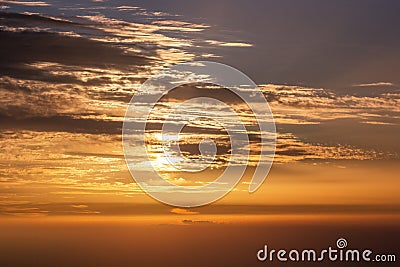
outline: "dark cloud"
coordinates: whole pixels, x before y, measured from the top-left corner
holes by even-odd
[[[116,90],[95,90],[96,86],[113,86],[121,81],[112,79],[124,79],[124,83],[132,83],[143,80],[129,75],[138,74],[142,68],[147,67],[153,60],[142,54],[133,52],[127,53],[125,49],[110,43],[79,36],[75,32],[83,32],[87,35],[95,34],[99,37],[107,35],[104,31],[96,28],[96,23],[83,20],[79,23],[59,18],[48,17],[36,14],[23,14],[4,12],[0,12],[0,77],[0,93],[4,93],[0,108],[1,129],[22,129],[40,131],[56,131],[82,133],[121,133],[121,123],[105,121],[94,119],[83,119],[79,117],[86,115],[96,115],[96,112],[87,113],[88,102],[95,103],[99,101],[115,101],[128,102],[131,96],[130,92],[120,92]],[[119,71],[118,75],[112,72],[108,72],[109,68]],[[80,77],[82,72],[86,73],[84,78]],[[110,112],[103,110],[101,114]],[[150,54],[152,49],[148,48]],[[66,108],[71,110],[65,112]],[[15,97],[15,101],[10,100]]]
[[[207,224],[211,224],[215,223],[213,221],[205,220],[196,220],[184,219],[186,220],[182,220],[182,223],[189,225],[196,225],[200,224],[201,225]]]
[[[16,32],[0,31],[0,37],[2,41],[0,44],[0,56],[1,60],[0,71],[5,75],[11,76],[14,74],[9,72],[10,66],[14,66],[19,64],[39,62],[54,62],[67,65],[73,65],[93,67],[118,66],[140,66],[149,62],[148,58],[138,55],[128,55],[124,54],[121,48],[106,45],[100,42],[78,37],[67,36],[54,33],[25,31],[21,32]]]
[[[23,26],[27,26],[28,22],[30,27],[35,26],[51,25],[62,26],[84,26],[84,24],[76,23],[71,21],[42,16],[37,14],[24,14],[8,12],[0,12],[0,17],[2,20],[2,24],[4,25],[18,27]]]
[[[112,44],[79,36],[80,32],[100,37],[106,35],[104,31],[97,28],[94,22],[78,23],[56,18],[52,18],[34,14],[23,14],[4,12],[0,12],[1,25],[0,36],[2,41],[0,44],[0,75],[21,79],[37,80],[55,83],[67,83],[82,84],[76,77],[67,74],[57,75],[29,66],[29,64],[40,62],[48,62],[74,66],[89,67],[95,67],[106,69],[113,67],[121,69],[131,69],[131,71],[137,70],[153,61],[148,57],[141,54],[127,53],[122,48]],[[106,77],[100,78],[90,79],[83,84],[88,85],[98,85],[110,82]],[[133,44],[130,46],[134,47],[137,45]],[[151,54],[151,50],[147,51]]]
[[[0,130],[29,130],[41,132],[61,132],[78,133],[107,134],[120,134],[122,130],[122,122],[115,122],[91,119],[81,119],[68,116],[33,117],[23,118],[17,118],[14,116],[9,116],[0,114]]]
[[[243,102],[240,97],[228,89],[224,88],[220,86],[211,84],[195,83],[190,83],[192,84],[187,84],[179,86],[171,90],[160,99],[160,101],[177,101],[181,102],[193,98],[204,97],[208,97],[216,99],[228,104],[242,103]]]

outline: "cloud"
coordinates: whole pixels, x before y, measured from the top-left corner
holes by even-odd
[[[1,50],[0,55],[4,60],[0,63],[1,72],[9,72],[10,76],[15,74],[11,71],[15,65],[25,63],[31,63],[40,61],[55,62],[67,65],[94,66],[118,65],[123,66],[139,66],[149,63],[150,60],[142,55],[125,54],[120,48],[104,44],[102,42],[90,40],[84,38],[67,36],[56,33],[44,32],[7,32],[1,31],[0,37],[3,41],[0,45]],[[30,46],[25,46],[28,41]]]
[[[213,224],[214,222],[207,220],[190,220],[186,219],[181,221],[183,222],[181,223],[189,225],[200,224]]]
[[[182,215],[192,215],[199,214],[199,212],[189,210],[180,208],[173,208],[171,211],[171,213]]]
[[[133,10],[140,9],[140,7],[133,6],[129,6],[123,5],[125,6],[120,6],[116,7],[117,9],[122,10]],[[95,1],[99,1],[99,0],[95,0]],[[102,0],[100,0],[100,1],[104,1]]]
[[[78,205],[71,205],[71,207],[78,209],[85,209],[89,207],[86,205],[80,204]]]
[[[0,129],[5,130],[28,130],[40,132],[64,132],[73,133],[112,134],[121,134],[122,122],[117,122],[89,119],[83,119],[66,116],[33,117],[23,118],[17,118],[15,116],[8,116],[0,113]],[[20,115],[26,116],[26,114],[22,114]]]
[[[29,6],[38,7],[50,6],[52,5],[48,3],[43,1],[20,1],[4,0],[0,0],[0,3],[12,4],[17,5]]]
[[[206,40],[205,42],[212,45],[224,47],[252,47],[253,45],[253,44],[242,42],[224,42],[213,40]]]
[[[389,82],[376,82],[372,83],[368,83],[356,84],[352,86],[359,87],[367,87],[384,86],[393,86],[396,84]]]

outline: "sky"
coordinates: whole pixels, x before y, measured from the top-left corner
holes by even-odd
[[[388,252],[398,250],[398,226],[400,206],[399,189],[400,81],[398,73],[400,58],[400,3],[396,1],[286,1],[225,1],[152,1],[101,0],[85,1],[28,1],[0,0],[0,250],[6,251],[0,260],[2,266],[31,266],[33,257],[40,266],[52,266],[62,259],[66,266],[138,265],[145,266],[209,265],[256,266],[255,253],[268,240],[277,246],[286,247],[330,244],[343,235],[351,244],[376,248]],[[146,128],[146,147],[154,167],[163,178],[176,185],[193,186],[205,185],[218,177],[229,165],[231,144],[224,125],[235,125],[239,119],[248,131],[249,144],[238,142],[241,149],[250,148],[249,160],[242,158],[233,163],[236,175],[241,166],[247,167],[244,175],[233,191],[212,204],[195,208],[174,207],[158,202],[142,191],[130,174],[124,158],[122,138],[122,123],[131,98],[146,80],[166,67],[196,60],[213,61],[233,66],[247,75],[255,82],[268,102],[276,125],[276,150],[271,170],[263,185],[251,195],[247,189],[258,163],[262,144],[256,122],[248,106],[225,88],[210,84],[199,83],[180,86],[163,96],[152,112]],[[183,129],[178,141],[185,157],[198,163],[187,165],[204,170],[197,172],[180,172],[170,166],[164,155],[161,130],[167,116],[182,103],[197,97],[210,97],[226,103],[238,114],[237,118],[220,106],[200,101],[188,102],[187,108],[203,118],[192,121]],[[217,152],[210,167],[202,162],[198,145],[203,138],[214,139]],[[147,157],[139,153],[133,155],[138,163],[136,169]],[[152,254],[158,243],[163,248],[156,259]],[[210,110],[215,115],[213,120],[204,118]],[[202,257],[202,251],[208,251],[213,257]]]
[[[290,205],[321,204],[398,204],[396,170],[399,157],[399,82],[395,67],[399,55],[397,27],[396,3],[388,1],[376,8],[377,2],[340,1],[334,5],[323,1],[306,1],[300,4],[286,1],[258,3],[244,1],[188,4],[184,1],[169,1],[162,4],[151,1],[140,1],[136,3],[113,2],[35,2],[1,1],[1,103],[0,109],[1,129],[1,193],[3,214],[17,214],[33,208],[33,213],[52,214],[41,207],[39,203],[75,203],[102,202],[156,203],[141,191],[130,176],[124,161],[121,142],[121,128],[127,105],[135,90],[149,77],[164,67],[193,60],[211,60],[232,65],[245,73],[257,83],[270,105],[277,128],[276,153],[271,173],[260,191],[249,198],[245,187],[257,161],[250,162],[240,186],[220,202],[265,205],[286,204]],[[167,168],[162,162],[159,139],[161,118],[183,101],[197,96],[210,96],[227,102],[237,108],[244,108],[222,88],[206,88],[184,85],[162,99],[163,106],[155,111],[150,132],[150,148],[154,159],[158,159],[159,170],[173,183],[191,185],[209,182],[226,166],[229,144],[224,130],[210,121],[188,127],[184,141],[187,155],[194,155],[199,139],[192,136],[201,131],[220,143],[215,169],[184,176]],[[253,155],[259,148],[259,141],[255,135],[251,139]],[[364,175],[365,169],[377,175]]]

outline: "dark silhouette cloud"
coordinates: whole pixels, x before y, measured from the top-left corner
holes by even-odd
[[[15,116],[8,116],[0,114],[0,130],[28,130],[42,132],[58,132],[81,133],[104,134],[120,134],[122,129],[122,122],[113,122],[91,119],[82,119],[65,116],[36,117],[21,118],[17,118]]]

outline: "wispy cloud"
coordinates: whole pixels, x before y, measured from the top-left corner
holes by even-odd
[[[206,40],[205,42],[216,46],[227,47],[252,47],[253,45],[253,44],[242,42],[224,42],[213,40]]]
[[[359,87],[368,87],[385,86],[392,86],[396,85],[390,82],[374,82],[372,83],[367,83],[355,84],[352,86]]]
[[[180,208],[175,208],[171,210],[171,213],[182,215],[192,215],[199,214],[199,212]]]
[[[214,224],[215,222],[207,220],[194,220],[184,219],[186,220],[182,220],[182,223],[186,225],[197,225],[201,224],[199,225],[206,224]]]
[[[76,204],[78,205],[71,205],[71,207],[78,209],[84,209],[88,208],[88,205],[80,204]]]
[[[12,4],[16,5],[31,6],[43,7],[46,6],[50,6],[52,5],[48,3],[43,1],[22,1],[4,0],[0,0],[0,3]]]

